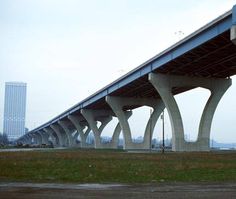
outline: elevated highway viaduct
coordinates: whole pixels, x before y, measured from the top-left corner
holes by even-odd
[[[75,139],[79,136],[81,137],[80,147],[87,147],[85,140],[91,130],[95,138],[94,148],[117,148],[118,140],[120,133],[123,132],[124,144],[124,149],[148,149],[150,146],[150,136],[152,136],[156,122],[164,108],[167,109],[170,119],[172,131],[172,151],[208,151],[212,120],[219,101],[227,90],[231,85],[231,81],[230,77],[236,74],[236,6],[233,6],[232,10],[224,14],[159,54],[144,63],[120,78],[95,93],[46,123],[32,130],[17,140],[17,142],[26,143],[31,143],[33,137],[38,144],[47,144],[49,139],[52,141],[55,146],[62,146],[71,147],[76,145]],[[201,117],[198,132],[197,142],[189,142],[185,141],[183,123],[178,105],[175,100],[174,95],[188,91],[197,87],[201,87],[210,90],[211,94],[206,104]],[[142,143],[133,143],[131,137],[131,130],[128,119],[132,116],[132,110],[142,106],[148,106],[154,108],[146,127],[144,134],[144,139]],[[104,128],[115,116],[119,121],[113,133],[112,141],[104,145],[101,141],[101,134]]]

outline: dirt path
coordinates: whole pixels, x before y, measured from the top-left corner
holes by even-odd
[[[207,199],[213,199],[222,198],[226,199],[231,198],[236,198],[236,183],[202,184],[176,183],[148,184],[139,184],[135,185],[117,184],[56,184],[19,183],[0,183],[0,198],[3,199],[21,199],[19,198],[36,199],[46,198],[53,199],[61,199],[59,198],[72,199],[76,198],[78,199],[83,198],[90,199],[94,198],[99,199],[109,198],[116,199],[131,198],[129,199],[157,198],[174,199],[178,198],[189,199],[189,198],[194,199],[202,198]]]

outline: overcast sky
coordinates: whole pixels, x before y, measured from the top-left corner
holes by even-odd
[[[6,81],[21,81],[27,83],[27,106],[26,125],[30,130],[46,122],[91,94],[165,49],[183,37],[189,34],[232,8],[236,0],[122,0],[0,0],[0,132],[2,128],[4,95],[4,85]],[[233,78],[233,85],[223,98],[218,107],[213,121],[211,137],[219,141],[236,142],[236,85],[236,78]],[[199,120],[204,105],[210,93],[202,89],[198,89],[176,97],[182,113],[186,132],[192,139],[196,134]],[[137,116],[132,119],[134,136],[141,135],[140,130],[144,128],[143,119],[137,111]],[[170,126],[167,120],[166,126],[168,136],[171,136]],[[155,130],[157,136],[160,129],[160,123]]]

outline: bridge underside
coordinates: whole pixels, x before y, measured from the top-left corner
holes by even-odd
[[[234,45],[230,39],[230,31],[227,31],[215,38],[194,49],[159,68],[153,71],[155,73],[167,74],[185,76],[195,77],[216,78],[226,78],[232,76],[236,74],[236,45]],[[148,80],[148,75],[136,80],[124,87],[116,90],[111,96],[130,97],[155,98],[160,98],[158,93],[153,86]],[[88,106],[89,109],[110,109],[110,108],[103,98],[94,104]],[[193,89],[193,87],[174,87],[172,91],[174,95],[184,92],[188,90]],[[127,106],[125,109],[130,109],[135,108]]]
[[[41,135],[34,137],[41,142],[47,140],[46,136],[47,132],[51,132],[48,137],[53,140],[60,146],[76,146],[75,138],[79,135],[81,139],[79,145],[81,147],[87,147],[86,139],[91,129],[95,138],[94,148],[117,148],[119,135],[123,133],[125,149],[148,149],[150,146],[150,142],[156,122],[163,109],[166,107],[170,117],[172,129],[172,146],[174,151],[205,151],[209,150],[209,141],[211,125],[215,110],[222,96],[231,85],[231,81],[229,77],[236,74],[236,46],[232,39],[232,31],[228,30],[168,62],[144,75],[140,75],[140,77],[122,87],[116,89],[108,95],[101,98],[85,107],[67,114],[51,124],[35,131],[30,133]],[[197,87],[201,87],[211,90],[211,95],[204,109],[199,126],[198,140],[194,143],[187,143],[184,139],[184,135],[183,124],[178,106],[173,96],[190,90]],[[132,114],[132,110],[142,106],[150,106],[154,110],[147,124],[144,134],[144,139],[143,143],[137,144],[133,143],[131,137],[131,132],[128,119]],[[119,121],[115,129],[110,143],[104,144],[101,141],[101,134],[105,126],[110,122],[113,117],[117,117]],[[25,143],[33,140],[24,137],[18,140]],[[100,122],[100,127],[96,124]]]

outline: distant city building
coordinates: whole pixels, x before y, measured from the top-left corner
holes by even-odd
[[[25,134],[25,122],[26,102],[26,83],[16,82],[6,82],[5,85],[5,96],[4,111],[3,132],[3,133],[7,135],[9,140],[12,141],[16,139]]]

